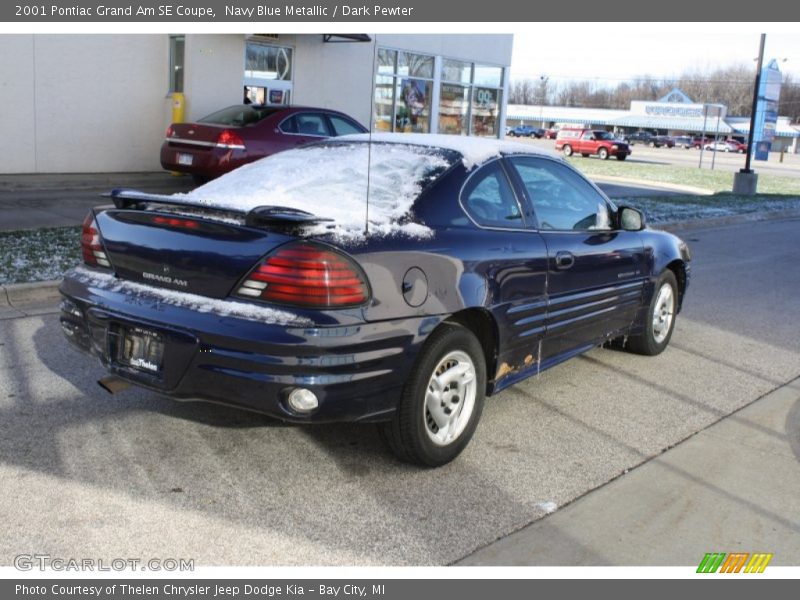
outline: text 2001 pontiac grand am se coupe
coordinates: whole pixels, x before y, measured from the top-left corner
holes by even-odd
[[[179,398],[201,398],[254,409],[293,422],[357,421],[378,423],[391,448],[404,460],[435,467],[453,459],[463,450],[477,427],[485,397],[606,341],[627,335],[627,348],[646,355],[658,355],[669,342],[689,279],[689,249],[676,236],[646,229],[640,211],[614,206],[598,189],[556,155],[501,141],[432,135],[377,134],[349,136],[278,154],[241,168],[186,195],[155,196],[127,190],[112,191],[113,205],[98,207],[85,218],[82,241],[84,264],[67,274],[61,286],[63,330],[74,345],[96,356],[118,378]]]

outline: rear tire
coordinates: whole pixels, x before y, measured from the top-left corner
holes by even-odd
[[[645,317],[645,325],[643,333],[628,337],[627,348],[634,353],[650,356],[659,355],[668,345],[675,327],[675,319],[678,303],[678,287],[676,278],[673,272],[667,268],[661,275],[656,283],[649,307]]]
[[[568,145],[564,145],[562,149],[564,156],[568,157],[572,156],[573,152],[572,146]]]
[[[457,457],[469,442],[476,428],[483,409],[486,385],[486,365],[481,344],[473,333],[461,325],[445,323],[430,336],[417,359],[406,382],[393,420],[380,425],[382,436],[396,456],[406,462],[431,467],[442,466]]]

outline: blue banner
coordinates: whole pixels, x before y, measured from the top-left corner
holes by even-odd
[[[753,137],[754,156],[755,160],[767,161],[775,134],[778,115],[778,103],[782,81],[782,76],[777,64],[777,60],[772,59],[768,65],[762,68],[758,93],[758,99],[755,122],[755,129],[752,133]]]

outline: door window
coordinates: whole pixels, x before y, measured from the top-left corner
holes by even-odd
[[[529,157],[518,157],[509,159],[520,177],[532,204],[540,230],[559,230],[563,231],[586,230],[610,230],[610,215],[608,203],[589,183],[571,169],[554,161]]]

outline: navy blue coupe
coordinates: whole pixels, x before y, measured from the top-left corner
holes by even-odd
[[[85,219],[81,240],[84,263],[67,274],[62,284],[62,328],[72,344],[100,359],[111,374],[105,383],[134,384],[181,399],[202,399],[243,407],[297,423],[343,421],[377,422],[392,451],[406,461],[429,466],[443,465],[461,453],[477,427],[485,397],[605,342],[624,338],[627,349],[646,355],[660,354],[669,342],[688,285],[690,255],[686,244],[670,233],[647,229],[640,211],[611,203],[601,191],[556,155],[509,142],[438,135],[366,134],[341,138],[280,153],[245,166],[188,193],[162,197],[124,189],[111,192],[112,204],[95,208]]]

